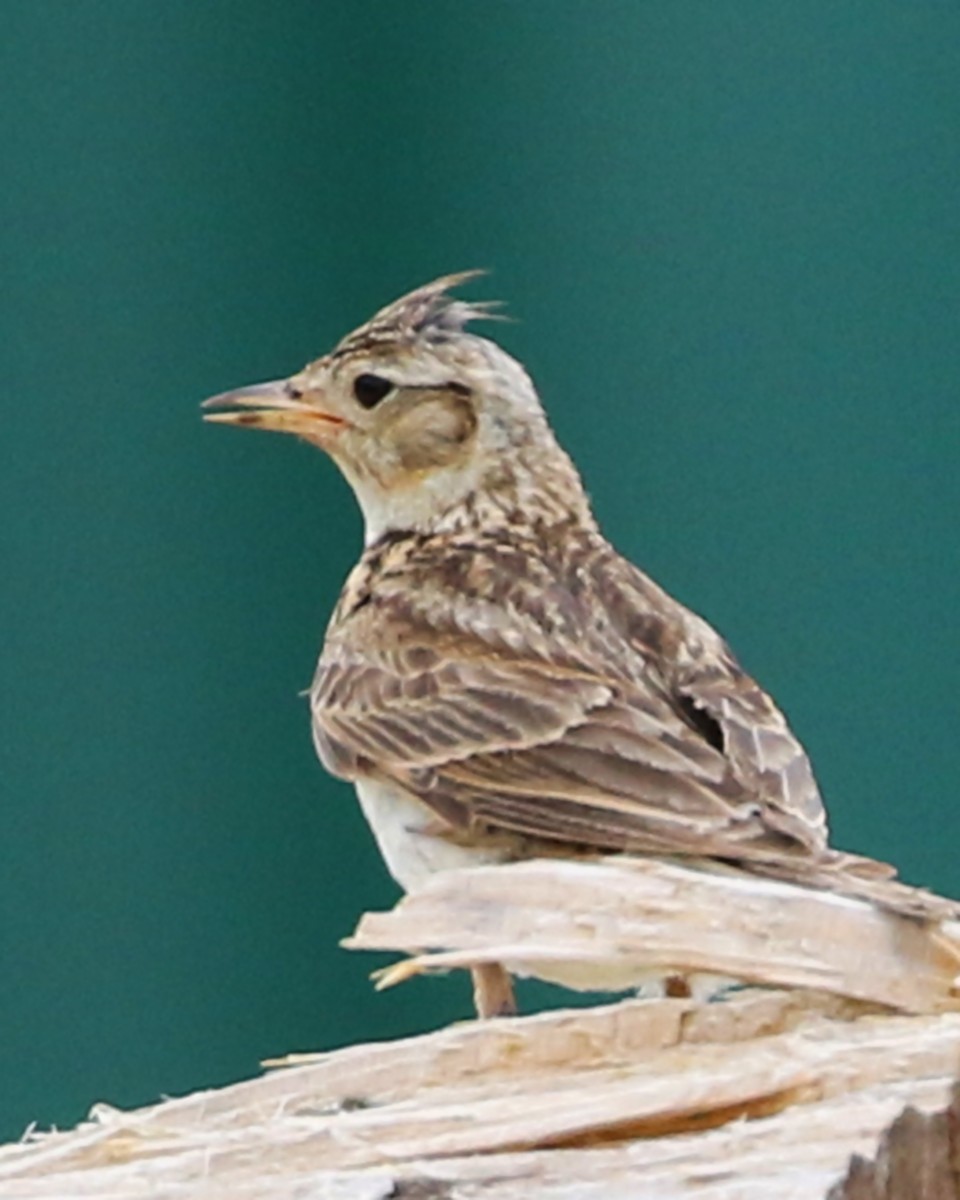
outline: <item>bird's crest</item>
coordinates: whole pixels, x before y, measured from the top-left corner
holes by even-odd
[[[499,301],[467,302],[452,297],[449,291],[487,272],[480,270],[472,270],[442,277],[415,289],[380,310],[367,322],[346,336],[337,346],[333,356],[339,356],[369,349],[383,343],[410,342],[423,339],[432,342],[442,342],[461,332],[469,321],[481,319],[500,319],[495,311],[500,305]]]

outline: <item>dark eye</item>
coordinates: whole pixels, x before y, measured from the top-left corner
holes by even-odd
[[[353,382],[353,389],[355,397],[360,405],[367,409],[373,409],[393,388],[393,383],[385,378],[372,374],[361,374]]]

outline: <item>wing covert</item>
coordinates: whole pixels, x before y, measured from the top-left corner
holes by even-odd
[[[455,827],[511,830],[542,838],[603,849],[757,858],[806,854],[811,840],[787,818],[769,822],[763,800],[740,778],[730,755],[718,751],[663,688],[650,681],[644,685],[479,646],[470,638],[448,638],[439,646],[411,631],[388,651],[335,642],[325,650],[311,696],[315,741],[327,769],[347,779],[373,774],[400,783]],[[693,691],[692,700],[714,714],[728,738],[739,727],[712,693]]]

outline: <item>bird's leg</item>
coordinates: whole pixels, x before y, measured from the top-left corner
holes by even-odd
[[[470,968],[474,986],[474,1002],[478,1017],[482,1019],[515,1015],[517,1010],[511,977],[500,963],[484,963]]]

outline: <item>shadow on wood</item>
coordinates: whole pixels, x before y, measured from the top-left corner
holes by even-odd
[[[855,1155],[844,1179],[830,1190],[827,1200],[960,1200],[960,1084],[954,1086],[952,1102],[947,1110],[927,1114],[908,1107],[883,1134],[876,1157],[870,1160]]]

